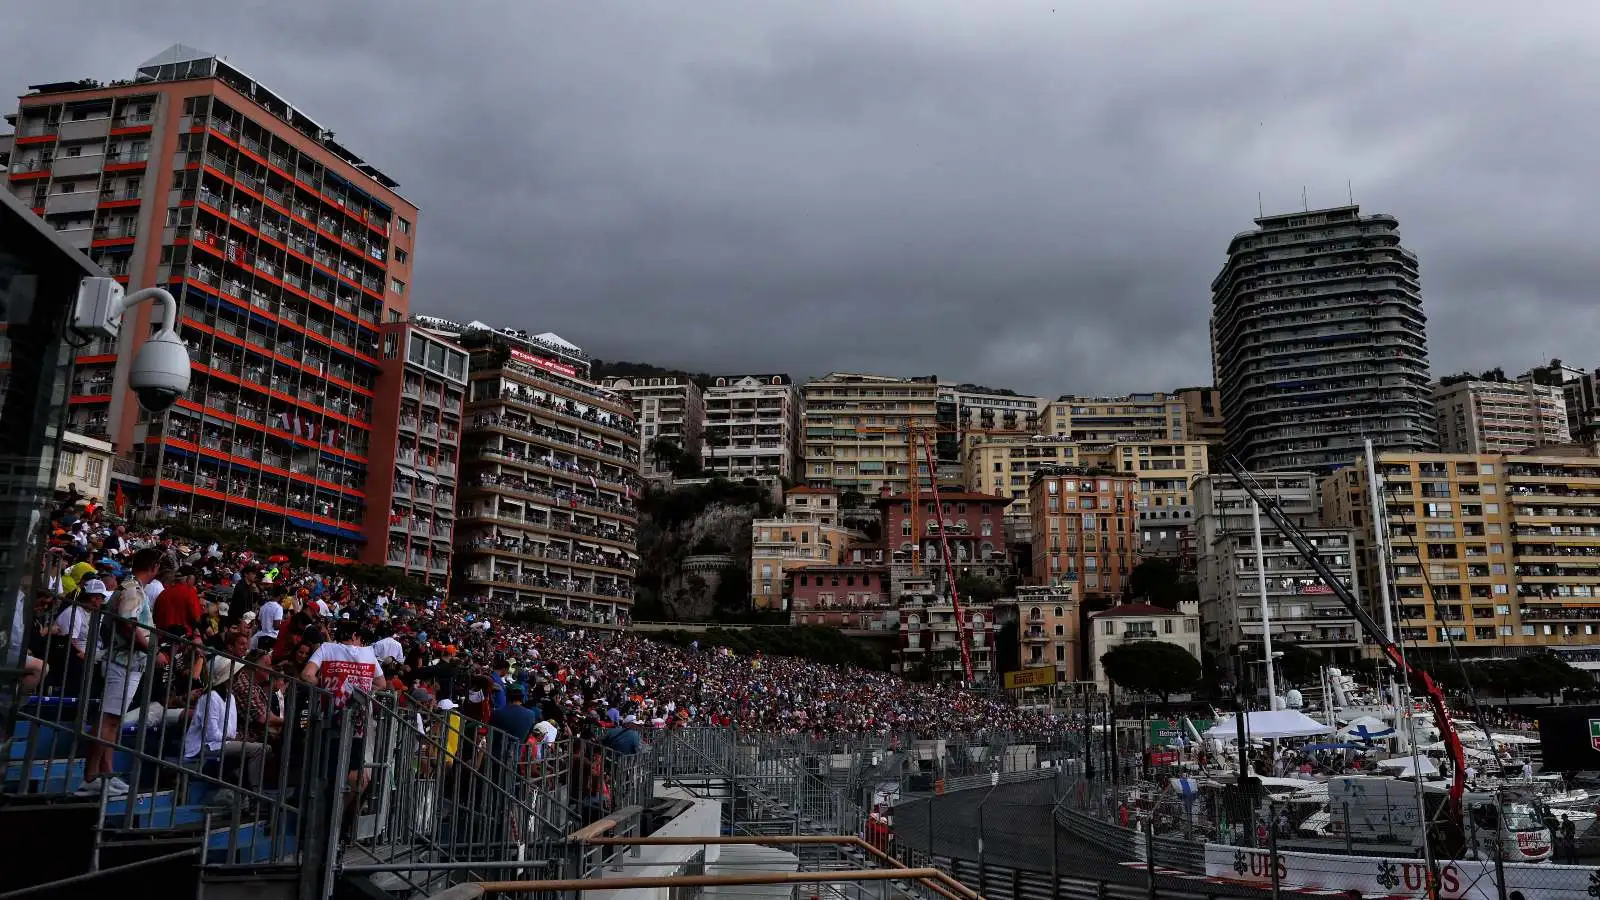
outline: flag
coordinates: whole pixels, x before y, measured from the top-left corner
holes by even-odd
[[[119,517],[125,516],[126,499],[120,483],[117,483],[114,487],[114,507],[116,512]]]
[[[598,483],[595,476],[591,475],[587,475],[592,487],[598,490]]]

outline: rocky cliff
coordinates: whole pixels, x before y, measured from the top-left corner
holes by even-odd
[[[779,514],[765,489],[715,479],[710,483],[664,490],[652,489],[640,499],[638,595],[635,605],[635,619],[694,622],[737,617],[748,611],[750,594],[751,520]],[[703,565],[685,566],[687,557],[728,556],[728,565],[718,573],[707,573]]]

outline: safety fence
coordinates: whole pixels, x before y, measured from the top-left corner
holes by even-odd
[[[109,612],[94,598],[39,607],[32,650],[48,667],[33,693],[0,712],[0,809],[18,857],[39,860],[0,877],[0,894],[57,882],[79,883],[172,861],[216,877],[272,869],[295,872],[304,896],[326,896],[339,878],[371,879],[379,888],[409,894],[506,874],[582,875],[586,863],[561,843],[567,833],[619,806],[644,806],[650,799],[654,764],[648,752],[627,756],[583,739],[533,746],[460,714],[403,705],[392,692],[332,692],[302,679],[306,653],[274,663],[266,651],[220,650]],[[33,811],[62,806],[93,808],[84,835],[69,835],[29,828]]]

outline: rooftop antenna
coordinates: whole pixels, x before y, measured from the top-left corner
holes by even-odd
[[[1353,197],[1353,182],[1349,179],[1347,179],[1347,191],[1349,203],[1351,206],[1355,205]]]
[[[1264,211],[1262,197],[1262,193],[1258,190],[1258,218],[1264,217]]]
[[[1303,184],[1302,189],[1302,203],[1304,211],[1309,211],[1307,188]]]

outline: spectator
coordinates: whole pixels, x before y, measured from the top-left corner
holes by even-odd
[[[97,728],[99,741],[91,743],[86,753],[84,780],[75,792],[81,796],[92,796],[104,790],[108,796],[121,797],[128,793],[129,784],[109,772],[113,747],[119,735],[122,718],[137,701],[153,625],[150,608],[146,601],[146,586],[156,578],[160,555],[153,547],[134,553],[130,562],[131,576],[123,582],[112,611],[119,619],[113,623],[110,651],[105,664],[100,719]],[[164,665],[166,660],[161,657],[157,665]]]

